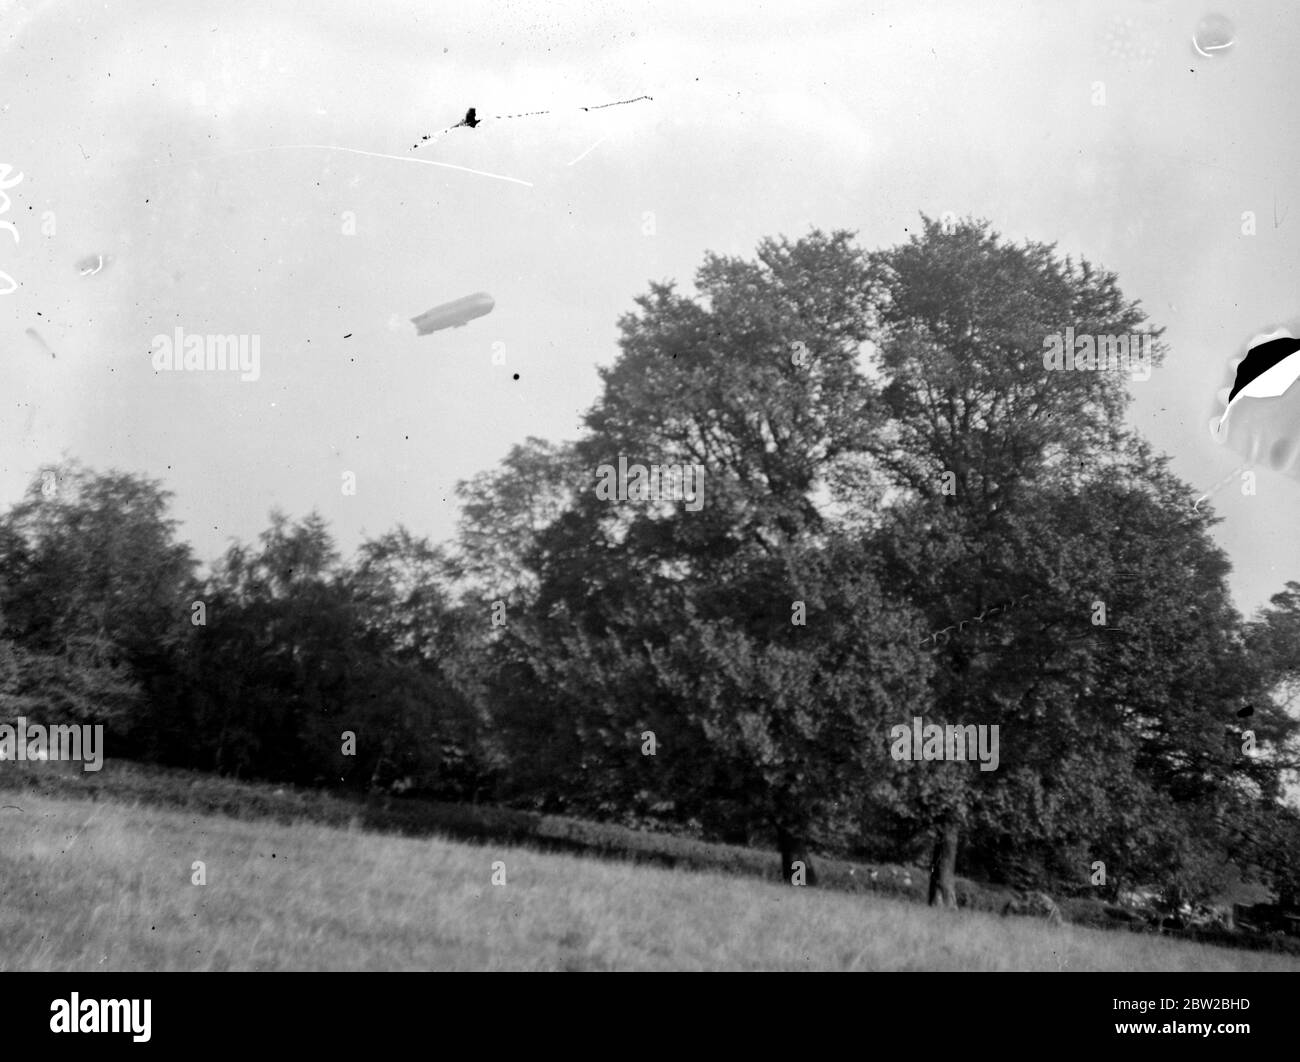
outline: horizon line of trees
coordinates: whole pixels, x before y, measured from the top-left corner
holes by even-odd
[[[1192,493],[1122,418],[1129,398],[1121,374],[1044,372],[1042,339],[1069,324],[1082,334],[1131,334],[1148,323],[1111,274],[1038,243],[1009,244],[979,219],[944,227],[924,216],[922,230],[897,247],[866,252],[844,231],[762,241],[753,260],[706,254],[691,297],[656,282],[620,320],[620,350],[577,443],[526,439],[495,468],[458,485],[462,519],[456,543],[439,547],[401,527],[366,542],[345,562],[317,513],[295,521],[276,511],[256,544],[237,543],[203,576],[169,513],[171,494],[151,478],[64,462],[38,479],[0,520],[0,717],[106,724],[113,754],[247,777],[366,789],[401,781],[442,799],[495,801],[771,846],[815,884],[811,848],[879,858],[929,858],[932,903],[956,905],[956,872],[1019,885],[1090,888],[1104,863],[1106,896],[1129,884],[1158,883],[1176,898],[1203,899],[1238,881],[1264,882],[1291,906],[1300,883],[1300,815],[1282,799],[1296,761],[1295,676],[1300,663],[1300,582],[1291,582],[1250,622],[1231,607],[1227,559],[1208,534],[1215,518],[1187,503]],[[702,509],[597,496],[594,470],[613,454],[644,463],[704,465],[709,479]],[[999,724],[1000,766],[892,760],[890,729],[918,715],[936,724]],[[929,634],[984,614],[941,644]]]

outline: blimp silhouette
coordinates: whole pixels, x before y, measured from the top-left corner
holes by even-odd
[[[424,335],[451,327],[463,327],[471,320],[487,314],[494,308],[494,300],[488,293],[480,292],[435,307],[411,319],[416,326],[417,334]]]

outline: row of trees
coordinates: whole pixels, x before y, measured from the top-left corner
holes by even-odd
[[[1082,883],[1104,861],[1109,885],[1154,880],[1188,895],[1209,894],[1230,875],[1255,876],[1292,898],[1300,875],[1300,822],[1279,799],[1294,753],[1290,681],[1300,660],[1300,584],[1291,584],[1250,624],[1233,610],[1209,515],[1122,419],[1129,395],[1116,373],[1043,371],[1044,335],[1150,331],[1139,305],[1124,299],[1115,276],[1036,244],[1012,245],[974,219],[946,232],[930,219],[902,246],[866,253],[844,232],[764,241],[753,261],[708,255],[689,296],[657,283],[620,322],[621,348],[576,444],[530,439],[460,489],[462,533],[445,549],[398,528],[342,561],[322,521],[275,516],[257,546],[236,545],[202,578],[154,481],[65,463],[0,520],[0,713],[108,723],[116,753],[295,782],[370,787],[406,777],[427,792],[695,829],[710,837],[774,844],[785,867],[812,849],[932,857],[932,899],[952,905],[957,865],[994,880]],[[889,728],[920,714],[927,722],[999,725],[1000,769],[890,759]],[[708,475],[703,509],[598,499],[595,468],[627,462],[703,465]],[[923,645],[926,636],[1011,599],[1022,605]],[[356,755],[343,755],[343,732],[357,734]]]
[[[0,523],[4,641],[0,641],[0,714],[105,724],[114,754],[252,777],[369,787],[411,774],[459,797],[485,782],[469,764],[476,739],[474,707],[454,679],[466,655],[453,647],[467,618],[446,598],[445,560],[435,548],[401,530],[363,544],[354,563],[343,565],[323,521],[313,515],[295,524],[276,513],[256,548],[235,543],[205,579],[165,513],[170,496],[155,481],[114,473],[100,476],[71,461],[37,485]],[[355,755],[342,755],[344,731],[357,735]]]

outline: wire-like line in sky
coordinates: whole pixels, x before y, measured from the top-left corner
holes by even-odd
[[[465,127],[474,129],[485,120],[477,116],[477,107],[469,107],[463,119],[433,134],[426,134],[412,146],[412,150],[416,150],[424,143],[430,144],[438,142],[444,135],[455,129]],[[634,103],[644,100],[654,101],[652,96],[643,95],[638,97],[596,105],[584,106],[575,108],[586,112]],[[548,109],[515,114],[493,115],[489,120],[506,120],[556,113]]]
[[[590,111],[634,103],[643,100],[653,101],[653,97],[643,95],[634,98],[616,101],[598,105],[584,106],[576,108],[585,111]],[[548,114],[553,112],[549,110],[543,110],[510,115],[494,115],[493,119],[509,119]]]
[[[653,97],[647,95],[643,95],[635,98],[581,108],[584,110],[595,110],[615,106],[633,103],[643,100],[648,100],[653,101]]]

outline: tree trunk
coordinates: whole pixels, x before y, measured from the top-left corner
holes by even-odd
[[[929,905],[939,905],[952,910],[957,906],[955,872],[959,833],[956,821],[948,820],[937,829],[932,853],[929,890]]]
[[[795,862],[802,863],[803,883],[809,886],[816,885],[815,872],[804,842],[800,835],[784,826],[778,826],[777,831],[778,846],[781,854],[782,878],[788,884],[794,884],[796,872],[799,868],[794,867]]]

